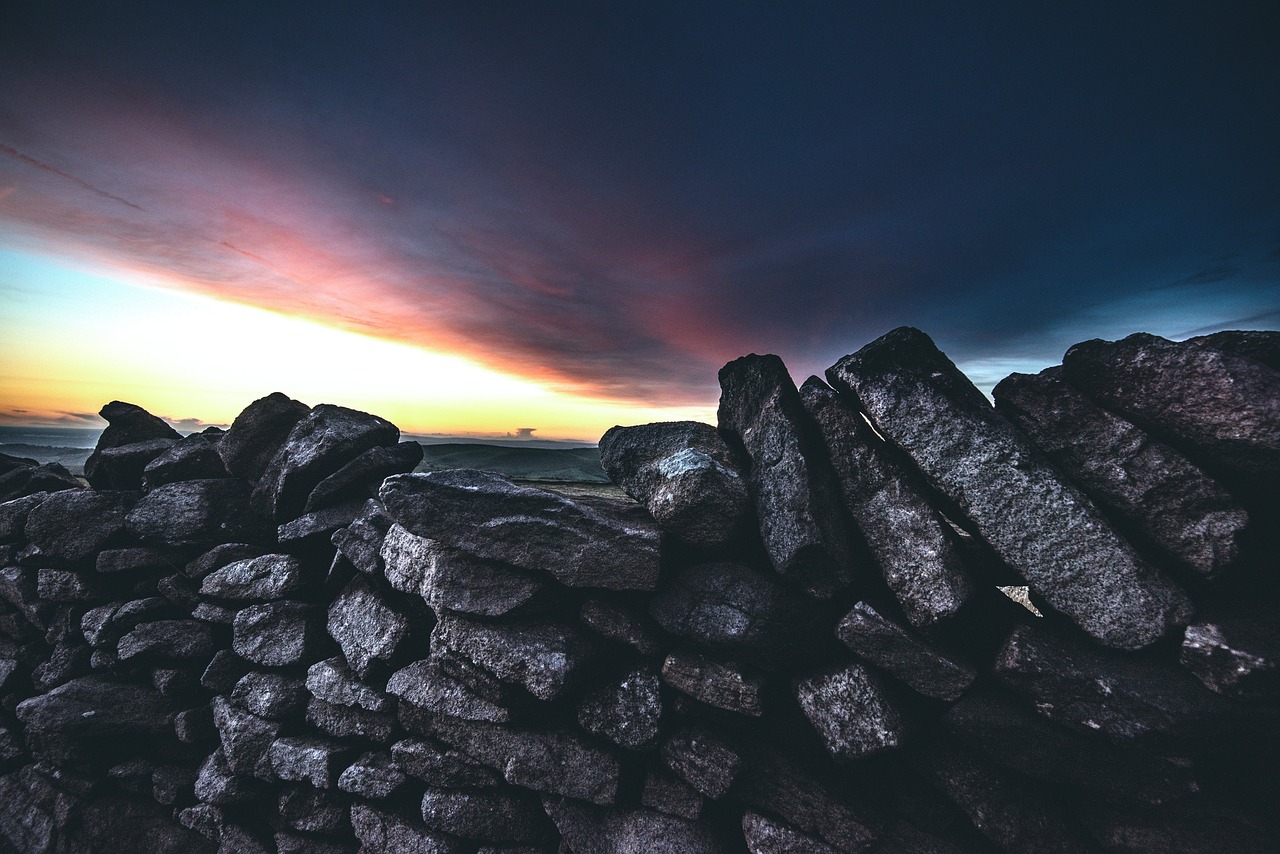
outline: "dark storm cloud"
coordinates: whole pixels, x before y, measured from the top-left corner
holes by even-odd
[[[1272,4],[1208,3],[1047,7],[1043,4],[799,4],[534,4],[326,5],[161,4],[58,13],[32,5],[1,47],[0,144],[32,161],[0,160],[0,214],[14,229],[133,268],[172,271],[205,292],[466,354],[507,370],[608,396],[671,402],[706,399],[717,365],[748,350],[780,352],[801,377],[902,322],[929,329],[956,359],[1056,360],[1081,325],[1103,334],[1146,328],[1167,334],[1193,310],[1205,325],[1268,314],[1280,301],[1277,271],[1263,263],[1280,229],[1280,68],[1272,56],[1280,13]]]

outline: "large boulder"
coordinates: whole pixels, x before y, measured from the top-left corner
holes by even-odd
[[[168,424],[137,405],[119,401],[111,401],[100,410],[99,415],[108,421],[108,426],[100,436],[94,451],[85,462],[84,472],[91,485],[98,489],[138,489],[142,470],[149,461],[183,437]],[[137,482],[114,484],[115,474],[110,467],[100,467],[104,451],[151,440],[165,440],[168,444],[161,447],[144,462],[136,467]]]
[[[158,487],[142,498],[131,510],[125,522],[129,532],[145,541],[172,546],[211,546],[218,543],[261,539],[266,531],[263,519],[251,510],[248,485],[243,480],[222,478],[175,482]]]
[[[0,502],[5,502],[42,492],[53,492],[62,490],[83,488],[84,484],[60,463],[49,463],[41,466],[18,466],[0,476]]]
[[[394,445],[370,448],[357,456],[320,482],[309,494],[305,508],[308,512],[354,499],[363,499],[375,495],[380,484],[387,476],[413,471],[423,457],[422,445],[414,441],[404,441]]]
[[[541,700],[553,700],[564,694],[585,672],[598,655],[597,645],[586,635],[573,627],[545,621],[528,621],[500,624],[492,624],[451,616],[440,619],[432,633],[431,644],[433,651],[446,651],[460,655],[506,682],[520,686]]]
[[[144,468],[141,482],[143,489],[149,491],[163,484],[187,480],[227,477],[228,475],[218,451],[222,434],[196,433],[185,437],[151,460]]]
[[[238,415],[217,446],[227,472],[255,483],[262,475],[296,423],[310,411],[309,407],[277,391],[253,402]]]
[[[661,527],[687,543],[714,548],[726,544],[742,534],[752,515],[746,477],[734,452],[711,425],[691,421],[655,423],[631,427],[615,426],[605,433],[599,444],[602,465],[612,480],[637,501],[643,503]]]
[[[177,709],[154,688],[96,675],[91,675],[71,680],[44,694],[25,700],[18,704],[16,712],[28,735],[47,745],[110,747],[112,742],[121,739],[172,735],[172,721]]]
[[[934,488],[952,501],[1002,559],[1018,572],[1044,600],[1102,643],[1124,649],[1144,648],[1191,618],[1192,610],[1187,594],[1139,558],[1083,493],[1065,480],[1012,424],[1005,419],[923,332],[903,326],[841,360],[827,372],[831,384],[857,401],[879,432],[908,454]]]
[[[42,559],[70,563],[84,561],[100,550],[124,528],[136,495],[122,492],[99,492],[91,490],[63,490],[51,494],[28,512],[24,530],[26,538]]]

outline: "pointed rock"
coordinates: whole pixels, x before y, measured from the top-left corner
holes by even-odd
[[[139,483],[117,487],[106,481],[111,476],[105,471],[99,472],[99,462],[104,451],[150,440],[169,440],[171,445],[183,437],[165,422],[135,404],[112,400],[100,410],[99,415],[108,421],[108,426],[100,436],[94,451],[85,463],[85,476],[96,489],[138,489]],[[137,468],[140,481],[142,465]]]
[[[309,407],[277,391],[253,402],[238,415],[218,445],[218,451],[228,472],[252,483],[258,481],[296,423],[310,411]]]
[[[147,492],[163,484],[187,480],[229,477],[218,451],[221,435],[199,433],[189,435],[174,444],[146,465],[142,475],[142,488]]]
[[[364,451],[318,484],[311,492],[307,499],[305,510],[309,512],[351,500],[368,498],[376,495],[378,487],[385,478],[391,475],[413,471],[423,457],[422,445],[413,441],[405,441],[395,445],[374,447]]]
[[[363,575],[356,575],[333,601],[328,610],[328,633],[338,642],[351,669],[362,678],[369,676],[379,662],[385,662],[391,658],[408,634],[409,627],[407,618],[394,607],[391,600],[379,590]]]

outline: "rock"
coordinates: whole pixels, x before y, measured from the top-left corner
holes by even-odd
[[[497,475],[469,470],[451,470],[424,474],[396,475],[385,480],[379,494],[390,516],[409,532],[485,560],[496,560],[524,569],[546,572],[566,586],[629,590],[653,590],[658,577],[660,534],[646,514],[625,512],[610,514],[599,508],[550,492],[515,485]]]
[[[394,445],[399,440],[399,430],[393,424],[370,414],[330,404],[320,404],[295,423],[263,473],[254,492],[255,506],[266,516],[280,522],[295,518],[305,510],[308,497],[321,482],[365,451],[373,447]],[[234,423],[227,439],[235,432]]]
[[[86,602],[101,598],[101,590],[97,580],[75,571],[46,568],[42,568],[37,571],[37,594],[40,599],[51,603],[74,602]]]
[[[374,712],[393,711],[394,703],[384,692],[363,683],[352,673],[343,657],[337,656],[311,665],[307,671],[306,688],[314,697],[331,704],[355,707]]]
[[[121,638],[117,646],[117,655],[120,661],[163,661],[208,660],[217,648],[212,631],[207,624],[194,620],[162,620],[142,623]]]
[[[1228,697],[1275,700],[1280,693],[1280,634],[1274,625],[1241,617],[1230,617],[1220,620],[1201,622],[1187,627],[1182,644],[1180,662],[1210,690]]]
[[[0,453],[0,475],[5,474],[16,469],[25,468],[33,468],[38,467],[39,463],[36,459],[19,457],[3,453]]]
[[[274,667],[309,663],[317,657],[322,633],[319,624],[319,614],[314,606],[285,600],[251,606],[239,612],[233,626],[233,648],[238,655],[249,661],[263,666]]]
[[[251,671],[243,676],[237,683],[231,694],[232,701],[246,710],[259,717],[275,720],[287,719],[303,709],[306,703],[307,693],[304,681],[299,677],[275,672]]]
[[[574,628],[544,621],[531,621],[501,624],[487,624],[456,617],[445,617],[438,622],[431,636],[431,648],[455,652],[482,667],[505,682],[521,686],[540,700],[553,700],[563,695],[596,657],[597,649],[590,639]]]
[[[334,788],[342,769],[350,759],[352,752],[350,748],[322,739],[310,737],[285,737],[275,739],[270,748],[271,766],[276,776],[282,780],[307,783],[316,788],[327,789]]]
[[[186,564],[181,572],[193,581],[200,582],[212,572],[234,562],[250,559],[264,554],[264,550],[259,546],[243,543],[224,543],[211,548]]]
[[[717,662],[695,653],[673,653],[665,659],[662,669],[662,681],[674,688],[706,704],[722,709],[756,717],[763,715],[762,696],[764,688],[764,678],[733,664]]]
[[[887,453],[884,444],[862,417],[817,377],[811,377],[799,388],[802,402],[819,431],[837,477],[845,509],[860,530],[886,582],[909,620],[917,627],[925,627],[953,617],[971,598],[975,589],[964,568],[951,531],[927,499],[927,487],[916,472],[903,466]]]
[[[749,851],[755,854],[839,854],[838,850],[781,822],[776,821],[749,810],[743,814],[742,825],[743,835]]]
[[[354,499],[364,500],[375,495],[380,484],[387,476],[413,471],[423,458],[422,446],[414,441],[405,441],[388,447],[378,446],[364,451],[320,482],[311,492],[307,499],[305,510],[309,512]]]
[[[353,803],[350,812],[351,822],[362,851],[373,852],[413,852],[417,854],[463,854],[468,849],[458,840],[429,830],[417,821],[406,818],[394,812],[359,803]]]
[[[139,491],[142,487],[143,473],[146,467],[172,449],[176,443],[172,438],[153,439],[95,451],[94,475],[88,478],[92,487],[98,491],[115,490]],[[90,468],[87,462],[85,468]]]
[[[202,687],[209,691],[217,693],[229,693],[237,683],[250,669],[249,663],[230,650],[222,649],[214,654],[201,677],[200,683]]]
[[[331,541],[341,554],[358,570],[368,575],[384,575],[384,565],[381,553],[384,540],[392,523],[382,510],[381,505],[374,501],[365,503],[363,512],[347,527],[334,532],[331,537]]]
[[[142,471],[141,484],[144,491],[150,491],[164,484],[187,480],[222,478],[229,476],[218,452],[218,447],[221,437],[204,434],[191,434],[175,443],[149,462]]]
[[[218,854],[274,854],[276,848],[269,834],[237,824],[226,824],[220,839]]]
[[[29,511],[24,530],[27,541],[37,549],[41,558],[68,563],[82,562],[102,549],[124,526],[134,497],[127,493],[84,490],[65,490],[51,493],[46,499]]]
[[[414,663],[396,672],[387,683],[387,692],[417,707],[433,713],[471,720],[505,722],[511,720],[511,711],[506,707],[493,702],[469,688],[466,684],[442,671],[437,661],[428,659]]]
[[[1247,358],[1265,365],[1273,370],[1280,371],[1280,332],[1272,331],[1256,331],[1232,330],[1187,339],[1186,343],[1209,347]]]
[[[157,667],[152,670],[151,677],[152,684],[163,696],[176,699],[188,698],[200,691],[199,680],[197,673],[184,667],[176,666],[172,667]]]
[[[832,385],[855,398],[880,432],[908,454],[936,490],[955,503],[988,543],[1048,603],[1102,643],[1123,649],[1142,649],[1191,617],[1191,604],[1182,591],[1138,558],[1131,547],[1117,536],[1092,503],[1074,487],[1064,482],[1035,448],[995,409],[923,332],[903,326],[840,361],[827,372]]]
[[[433,786],[447,788],[495,786],[502,782],[502,778],[495,770],[480,764],[465,754],[442,746],[435,742],[414,738],[400,740],[391,746],[392,756],[400,770]]]
[[[580,725],[589,732],[606,738],[622,747],[634,750],[646,749],[656,743],[663,713],[659,679],[650,668],[639,668],[630,672],[620,681],[610,683],[587,694],[579,704],[577,718]]]
[[[38,570],[12,566],[0,568],[0,597],[9,603],[23,615],[30,625],[38,627],[43,631],[48,624],[54,610],[52,604],[41,600],[38,594]]]
[[[950,708],[945,717],[946,725],[963,739],[974,752],[1017,773],[1055,785],[1067,784],[1101,793],[1110,800],[1136,800],[1154,803],[1170,801],[1196,793],[1200,786],[1186,765],[1141,751],[1119,749],[1099,734],[1076,732],[1051,724],[1046,718],[993,692],[972,692]]]
[[[171,734],[175,710],[170,702],[151,687],[121,682],[96,674],[71,680],[42,695],[18,703],[16,713],[30,739],[33,735],[43,743],[80,744],[91,742],[105,745],[120,739],[155,737]]]
[[[565,730],[536,731],[511,728],[498,724],[434,716],[431,723],[432,735],[468,755],[500,771],[508,783],[537,791],[603,804],[615,803],[620,783],[620,765],[613,755],[593,746],[576,733]]]
[[[221,741],[221,750],[230,772],[238,776],[251,777],[266,781],[275,781],[271,757],[272,745],[280,734],[281,724],[252,714],[231,703],[227,698],[219,696],[212,700],[213,719]]]
[[[208,546],[214,543],[258,539],[263,533],[262,521],[249,510],[248,486],[242,481],[234,479],[205,479],[166,484],[155,489],[142,498],[129,513],[126,522],[129,532],[143,541],[172,546]]]
[[[742,757],[736,751],[705,727],[684,727],[668,738],[661,748],[661,757],[668,768],[702,794],[714,800],[725,796],[743,767]]]
[[[293,555],[268,554],[233,562],[211,572],[203,578],[200,588],[201,594],[223,599],[243,601],[256,601],[278,599],[290,593],[295,593],[304,587],[302,561]]]
[[[841,759],[855,759],[896,747],[901,743],[904,732],[901,718],[870,673],[859,664],[850,664],[841,668],[824,672],[798,682],[796,690],[800,706],[834,758]]]
[[[311,410],[307,406],[279,392],[275,392],[252,403],[238,415],[217,446],[227,472],[251,482],[257,482],[264,472],[292,429]]]
[[[349,799],[341,797],[332,792],[305,786],[286,788],[279,796],[277,807],[281,818],[294,830],[311,833],[339,835],[350,832],[352,826],[348,804]]]
[[[218,807],[203,803],[180,810],[177,817],[180,823],[185,827],[215,841],[220,837],[225,818],[222,810]]]
[[[931,783],[940,789],[967,814],[975,827],[1004,851],[1043,854],[1055,852],[1096,852],[1096,846],[1048,800],[1039,796],[1031,787],[988,766],[977,757],[950,745],[934,744],[913,754],[914,764]]]
[[[696,821],[701,816],[705,801],[701,794],[682,780],[669,773],[651,770],[646,774],[642,796],[643,805],[668,814]]]
[[[824,599],[850,582],[852,565],[846,533],[838,516],[838,488],[814,427],[780,358],[753,354],[726,364],[718,373],[722,391],[718,413],[719,427],[741,442],[750,461],[749,492],[755,506],[763,543],[778,573],[803,586],[809,592]]]
[[[1139,809],[1100,805],[1081,812],[1081,819],[1107,852],[1159,852],[1163,854],[1217,854],[1225,851],[1252,854],[1269,854],[1277,848],[1275,831],[1236,810],[1199,806],[1182,801],[1157,809]]]
[[[1250,518],[1225,489],[1171,447],[1155,441],[1143,430],[1106,410],[1063,381],[1061,368],[1049,368],[1037,375],[1013,374],[994,387],[996,408],[1023,430],[1049,458],[1105,509],[1133,524],[1146,538],[1197,573],[1210,578],[1235,561],[1240,553],[1240,538]]]
[[[579,613],[579,619],[583,625],[608,639],[628,646],[645,656],[656,655],[661,648],[657,639],[655,629],[641,616],[618,605],[598,599],[589,599],[582,603]]]
[[[1137,333],[1115,343],[1095,339],[1071,347],[1063,357],[1063,376],[1066,381],[1114,412],[1206,464],[1259,485],[1269,485],[1280,472],[1280,373],[1255,361],[1218,349],[1171,341],[1151,335]]]
[[[71,489],[84,489],[84,484],[59,463],[50,463],[33,468],[18,467],[0,476],[0,502],[6,502],[41,493],[50,493]]]
[[[109,464],[99,467],[105,452],[133,444],[162,439],[170,445],[183,438],[165,422],[136,405],[119,401],[112,401],[102,408],[99,414],[110,423],[100,436],[94,451],[85,462],[84,469],[86,478],[95,489],[138,489],[140,485],[140,475],[145,462],[137,466],[136,481],[113,486],[113,473]]]
[[[632,427],[612,427],[599,441],[601,464],[613,482],[646,507],[661,527],[687,543],[710,548],[725,546],[747,529],[753,514],[743,469],[733,452],[712,426],[692,421],[656,423]]]
[[[711,826],[650,810],[593,807],[568,800],[546,798],[544,808],[573,854],[722,854],[725,850],[716,839]]]
[[[318,839],[313,836],[298,834],[286,831],[277,831],[273,836],[275,854],[352,854],[353,846],[345,840],[332,840]]]
[[[30,511],[36,507],[49,497],[49,492],[38,492],[33,494],[0,503],[0,542],[9,542],[21,539],[24,535],[24,528]]]
[[[546,820],[536,800],[528,794],[513,790],[471,791],[435,789],[429,788],[424,795],[421,808],[424,822],[430,828],[467,839],[512,842],[538,842],[547,836]]]
[[[399,770],[391,756],[385,753],[365,753],[343,771],[338,779],[338,787],[343,791],[366,798],[379,799],[387,798],[408,781],[406,775]]]
[[[396,715],[390,711],[374,712],[357,707],[332,704],[314,698],[307,703],[306,719],[308,724],[336,738],[360,738],[384,744],[390,740],[396,725]]]
[[[31,674],[32,685],[37,692],[45,692],[79,677],[87,676],[92,669],[91,662],[91,651],[89,647],[73,643],[58,643],[54,647],[47,660],[34,668]]]
[[[197,775],[194,770],[178,766],[167,765],[158,767],[151,774],[153,799],[160,804],[171,806],[180,798],[189,801]]]
[[[408,594],[421,596],[437,614],[449,611],[480,616],[499,616],[517,611],[547,586],[546,582],[498,562],[475,557],[467,553],[445,547],[439,542],[412,534],[396,523],[389,530],[381,548],[386,577],[394,588]]]
[[[369,675],[377,662],[387,662],[408,634],[408,620],[392,606],[391,600],[375,588],[364,575],[356,575],[328,608],[328,632],[338,643],[351,669],[362,678]]]
[[[212,710],[206,705],[176,713],[174,720],[174,731],[179,741],[185,744],[200,744],[216,740],[219,736],[213,721]]]
[[[95,562],[95,568],[98,573],[110,575],[135,574],[169,574],[183,565],[184,559],[179,552],[169,549],[149,547],[110,549],[99,552]]]
[[[1035,703],[1037,710],[1046,717],[1085,732],[1098,730],[1122,742],[1160,736],[1183,738],[1203,733],[1227,714],[1231,704],[1208,690],[1186,671],[1154,661],[1127,657],[1089,647],[1075,638],[1043,628],[1023,625],[1014,631],[996,657],[993,668],[998,679]]]
[[[866,602],[859,602],[841,621],[836,630],[836,636],[863,659],[884,669],[923,696],[944,700],[955,700],[973,683],[976,674],[970,667],[956,662],[938,652],[880,614]]]
[[[277,540],[283,546],[300,542],[310,538],[323,538],[331,540],[333,534],[340,530],[348,527],[365,511],[365,504],[360,502],[348,502],[348,503],[326,508],[306,514],[278,526],[277,531]]]

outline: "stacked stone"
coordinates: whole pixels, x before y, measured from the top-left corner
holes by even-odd
[[[613,428],[600,441],[603,468],[634,501],[563,496],[473,470],[410,474],[422,451],[380,418],[331,405],[310,408],[277,394],[251,404],[227,432],[177,438],[143,410],[115,402],[103,410],[112,423],[86,471],[94,488],[35,491],[0,506],[0,835],[19,851],[140,850],[250,852],[645,852],[1274,851],[1280,644],[1274,622],[1276,505],[1265,475],[1280,466],[1280,335],[1223,334],[1180,344],[1146,336],[1077,345],[1059,368],[1002,382],[992,405],[920,331],[900,328],[796,387],[779,358],[751,355],[724,366],[718,426],[684,422]]]

